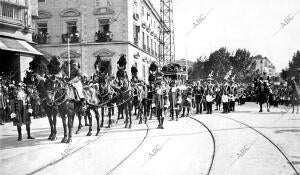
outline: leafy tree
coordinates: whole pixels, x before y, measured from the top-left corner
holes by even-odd
[[[213,70],[213,78],[219,82],[224,80],[225,75],[231,70],[233,71],[231,77],[234,76],[236,80],[244,82],[251,82],[253,78],[258,72],[255,70],[256,66],[255,62],[249,51],[245,49],[237,49],[235,53],[230,54],[230,53],[225,47],[221,47],[221,48],[211,53],[208,60],[202,58],[206,57],[200,57],[194,65],[192,70],[189,75],[189,78],[193,80],[204,79],[208,78],[208,76]]]
[[[289,62],[289,65],[287,69],[283,69],[280,75],[281,75],[281,76],[284,80],[288,80],[291,77],[295,77],[298,81],[300,78],[300,51],[297,50],[296,53],[295,52],[292,59],[293,60]]]

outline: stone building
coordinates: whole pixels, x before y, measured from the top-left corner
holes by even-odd
[[[256,70],[259,70],[259,74],[260,73],[266,72],[269,76],[275,76],[276,70],[276,69],[272,62],[266,57],[262,57],[261,55],[258,55],[254,57],[254,59],[256,63]]]
[[[130,70],[133,64],[137,66],[139,78],[147,81],[148,73],[148,68],[151,62],[158,62],[159,50],[159,32],[160,28],[159,23],[160,16],[149,0],[58,0],[39,0],[39,4],[38,18],[36,22],[37,32],[34,36],[34,40],[38,43],[38,48],[43,54],[51,56],[58,55],[63,59],[67,59],[69,54],[71,58],[76,58],[81,66],[81,71],[90,77],[95,71],[94,64],[98,55],[108,64],[109,72],[115,75],[117,68],[117,62],[121,54],[125,54],[127,59],[127,69],[129,77],[131,77]],[[68,53],[68,37],[70,48]]]
[[[38,0],[0,0],[0,76],[8,77],[16,81],[20,81],[24,77],[26,69],[28,69],[29,65],[28,63],[37,55],[41,55],[42,54],[32,47],[32,34],[35,28],[34,23],[34,18],[36,18],[38,14]]]

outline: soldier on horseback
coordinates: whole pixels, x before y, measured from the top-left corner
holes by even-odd
[[[83,92],[83,87],[81,79],[80,65],[78,63],[75,59],[72,59],[70,62],[70,66],[69,82],[75,89],[77,91],[74,99],[78,101],[84,102],[83,101],[85,100]],[[64,70],[67,74],[69,71],[69,70],[66,70],[66,66],[65,65]],[[77,97],[78,95],[78,99]]]

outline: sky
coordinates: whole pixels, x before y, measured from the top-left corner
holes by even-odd
[[[187,58],[195,62],[201,56],[208,56],[212,52],[222,47],[226,47],[232,54],[237,48],[244,48],[250,51],[254,55],[259,54],[268,58],[276,67],[278,73],[281,69],[286,68],[294,53],[300,49],[300,0],[173,0],[175,40],[175,59]],[[151,0],[155,7],[159,8],[159,0]],[[203,18],[195,28],[194,25],[201,16]]]

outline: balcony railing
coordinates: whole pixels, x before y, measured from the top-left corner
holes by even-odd
[[[78,43],[79,41],[79,33],[65,33],[67,34],[62,34],[62,43],[67,43],[68,41],[68,37],[70,39],[69,42],[72,43]]]
[[[21,5],[8,1],[3,1],[1,0],[0,3],[0,23],[8,25],[15,27],[22,28],[25,26],[24,19],[24,10],[21,6]]]
[[[113,36],[112,32],[109,31],[105,32],[103,32],[99,31],[95,33],[95,41],[98,42],[111,42],[113,38]]]
[[[32,37],[33,42],[35,42],[39,44],[49,44],[50,42],[50,35],[47,33],[42,33],[38,34],[33,34]]]

